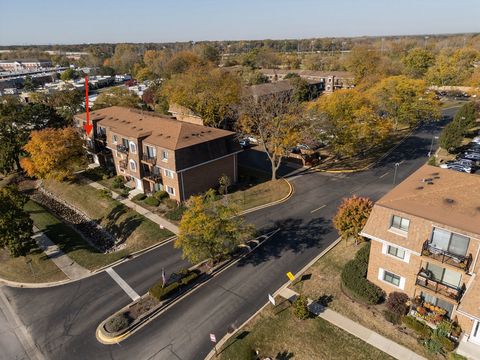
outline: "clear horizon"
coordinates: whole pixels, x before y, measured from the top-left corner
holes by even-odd
[[[132,6],[130,2],[120,0],[113,4],[86,0],[79,7],[57,0],[48,0],[41,2],[27,0],[23,2],[6,2],[0,14],[0,46],[19,45],[61,45],[99,43],[155,43],[170,42],[240,40],[273,40],[338,37],[440,35],[448,34],[479,33],[480,29],[478,18],[480,11],[480,2],[473,0],[460,0],[454,3],[443,0],[424,0],[420,3],[414,0],[406,0],[401,3],[389,3],[379,0],[358,1],[345,0],[334,3],[309,0],[266,0],[260,1],[246,0],[241,3],[228,1],[222,2],[207,0],[202,1],[186,0],[166,4],[152,0],[145,0]]]

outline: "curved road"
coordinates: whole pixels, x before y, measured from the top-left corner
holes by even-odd
[[[330,220],[342,198],[354,194],[366,196],[376,200],[393,187],[394,163],[400,163],[396,178],[398,183],[424,164],[431,144],[432,137],[439,134],[440,124],[423,126],[371,170],[353,174],[304,173],[291,179],[296,192],[287,202],[246,215],[247,220],[255,224],[263,232],[275,227],[282,230],[249,256],[210,281],[193,293],[175,304],[152,322],[118,345],[108,346],[100,344],[95,337],[95,330],[99,322],[119,308],[131,301],[126,292],[105,272],[80,281],[52,288],[38,289],[2,288],[4,293],[43,356],[50,359],[203,359],[212,347],[208,333],[215,333],[218,340],[232,328],[241,324],[267,302],[267,293],[272,293],[286,281],[285,272],[297,272],[336,239],[337,235],[332,229]],[[169,273],[187,264],[181,258],[179,251],[168,244],[113,268],[137,294],[143,294],[160,277],[162,266]]]

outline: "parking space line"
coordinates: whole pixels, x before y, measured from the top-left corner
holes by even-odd
[[[320,206],[320,207],[315,209],[310,212],[313,213],[319,210],[324,208],[325,207],[327,206],[325,205],[324,205]]]
[[[122,279],[111,267],[106,270],[106,271],[111,277],[127,294],[130,298],[134,301],[140,298],[140,296]]]
[[[389,171],[379,177],[380,179],[384,177],[389,174]]]

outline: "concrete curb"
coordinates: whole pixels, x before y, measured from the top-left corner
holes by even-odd
[[[294,191],[293,185],[286,179],[282,178],[287,184],[289,187],[289,191],[287,195],[281,199],[272,202],[267,204],[257,206],[243,211],[239,213],[239,215],[243,215],[259,210],[273,206],[277,205],[286,201],[293,195]]]
[[[122,263],[133,259],[137,257],[164,245],[174,240],[177,236],[172,236],[160,242],[149,247],[135,252],[130,254],[129,255],[109,264],[97,269],[92,270],[90,274],[84,277],[76,279],[67,279],[59,281],[54,282],[40,283],[22,283],[0,278],[0,283],[11,287],[24,288],[46,288],[58,286],[67,284],[79,281],[90,277],[98,274],[102,272],[108,268],[116,266]]]
[[[266,300],[266,303],[243,323],[232,333],[227,333],[216,345],[221,351],[221,347],[232,337],[236,334],[248,323],[262,311],[270,302]],[[337,239],[313,259],[310,262],[294,275],[296,280],[298,278],[322,257],[326,254],[339,243],[342,239],[340,237]],[[289,280],[274,292],[272,296],[275,298],[282,290],[292,284],[292,281]],[[215,357],[216,355],[215,349],[213,349],[208,353],[204,360],[209,360]]]

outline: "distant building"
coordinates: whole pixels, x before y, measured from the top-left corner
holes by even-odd
[[[14,72],[25,71],[33,71],[50,68],[52,65],[51,61],[47,60],[25,59],[27,60],[0,60],[0,71]]]
[[[330,93],[336,90],[354,87],[354,77],[352,73],[343,71],[324,71],[302,70],[269,69],[260,69],[259,71],[264,75],[268,77],[270,81],[274,82],[283,80],[287,74],[292,73],[299,75],[300,77],[310,81],[314,81],[323,84],[323,91]]]
[[[465,334],[457,351],[466,355],[470,352],[480,354],[480,195],[480,176],[462,173],[451,170],[425,165],[384,196],[375,204],[371,214],[361,234],[371,240],[371,247],[368,271],[368,279],[389,293],[395,291],[405,292],[415,303],[411,313],[421,318],[444,316],[458,322]]]
[[[295,88],[291,82],[287,80],[282,80],[273,82],[254,85],[250,86],[246,88],[246,95],[252,96],[256,99],[264,98],[275,94],[280,95],[291,95]],[[323,83],[317,80],[305,79],[308,83],[311,93],[316,97],[320,92],[324,90]]]
[[[87,150],[95,163],[115,169],[116,174],[124,177],[131,188],[150,194],[160,190],[166,191],[172,199],[179,201],[187,200],[190,196],[218,186],[218,179],[225,173],[233,182],[237,182],[237,154],[242,151],[235,134],[229,131],[193,124],[151,112],[147,112],[115,106],[91,112],[91,120],[94,127],[91,136],[87,137],[83,129],[86,119],[86,113],[75,116],[75,123],[85,138]]]

